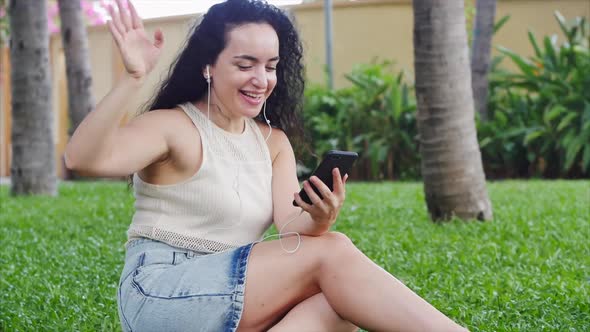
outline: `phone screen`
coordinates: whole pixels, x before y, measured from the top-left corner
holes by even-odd
[[[358,154],[354,152],[346,151],[331,150],[326,155],[323,160],[313,173],[313,175],[317,176],[322,182],[326,184],[330,191],[333,191],[333,179],[332,170],[335,168],[339,168],[341,176],[343,176],[349,172],[354,162],[358,158]],[[299,194],[305,203],[312,204],[312,203],[304,189],[302,188]],[[310,184],[316,194],[323,199],[323,197],[317,188],[310,182]],[[299,206],[294,199],[293,206]]]

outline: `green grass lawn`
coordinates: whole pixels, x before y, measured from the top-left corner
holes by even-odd
[[[336,229],[349,235],[361,250],[443,312],[473,331],[590,331],[590,181],[507,181],[490,183],[488,187],[493,202],[495,218],[492,222],[452,222],[439,225],[428,221],[421,184],[416,183],[349,183],[347,200]],[[133,200],[124,183],[96,182],[60,185],[60,197],[10,198],[6,186],[0,187],[0,331],[103,331],[120,330],[117,316],[115,291],[124,255],[125,232],[133,212]]]

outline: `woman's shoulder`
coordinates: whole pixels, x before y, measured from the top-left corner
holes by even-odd
[[[179,104],[178,106],[171,108],[167,108],[157,109],[151,110],[140,115],[147,115],[149,114],[160,117],[163,119],[169,119],[171,122],[175,119],[179,119],[181,116],[186,114],[182,107]]]
[[[138,122],[149,135],[162,135],[168,144],[171,152],[182,151],[187,148],[191,148],[196,143],[200,143],[200,136],[196,130],[194,125],[190,117],[181,107],[177,107],[166,109],[156,109],[141,114],[133,120]],[[186,143],[191,141],[191,145]]]
[[[284,144],[290,142],[287,135],[281,128],[272,127],[272,131],[270,136],[267,142],[277,144]],[[271,130],[268,125],[264,122],[257,119],[253,119],[256,124],[262,133],[263,137],[267,137]]]
[[[141,121],[148,122],[161,129],[173,132],[180,128],[174,126],[190,125],[192,121],[183,109],[179,106],[167,109],[158,109],[152,110],[139,114],[133,121]]]
[[[293,151],[287,134],[281,129],[273,127],[272,131],[270,136],[266,142],[268,146],[271,156],[271,160],[275,160],[276,156],[280,153],[286,151]],[[266,123],[258,120],[254,120],[261,132],[263,137],[267,137],[271,129],[269,127]]]

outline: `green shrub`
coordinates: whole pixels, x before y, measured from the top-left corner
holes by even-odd
[[[590,75],[589,24],[585,18],[577,18],[569,25],[560,14],[556,12],[556,18],[567,40],[559,44],[556,37],[544,36],[541,48],[533,33],[529,32],[529,39],[536,53],[530,57],[523,57],[505,48],[500,48],[502,56],[494,58],[490,75],[489,120],[485,122],[477,120],[478,136],[486,174],[490,178],[523,177],[539,176],[546,177],[590,177]],[[304,115],[306,127],[311,136],[310,145],[316,155],[303,160],[304,177],[315,167],[325,152],[331,149],[353,150],[359,153],[360,158],[351,175],[356,179],[369,180],[404,178],[416,178],[420,176],[420,160],[416,139],[416,104],[412,86],[404,81],[402,72],[395,72],[390,62],[357,65],[346,78],[352,83],[350,87],[332,91],[316,84],[306,90]],[[503,70],[499,65],[507,57],[518,67],[516,71]],[[496,25],[497,30],[509,17],[505,17]]]
[[[393,72],[393,65],[387,62],[358,65],[345,77],[352,83],[351,87],[332,91],[322,86],[316,85],[307,88],[305,96],[306,100],[304,114],[306,128],[311,135],[311,144],[316,156],[303,161],[308,170],[312,170],[326,151],[333,149],[349,150],[358,152],[360,157],[352,172],[351,176],[357,179],[370,180],[401,178],[415,178],[419,176],[419,156],[415,139],[416,133],[415,115],[416,105],[412,87],[403,81],[403,72]]]
[[[502,176],[578,177],[590,175],[590,100],[590,58],[589,41],[590,35],[588,21],[584,18],[577,18],[569,25],[560,14],[556,12],[555,16],[566,38],[565,42],[558,45],[556,36],[545,36],[541,48],[533,33],[529,31],[529,39],[536,55],[527,58],[519,55],[505,48],[500,48],[501,53],[516,65],[517,72],[501,70],[496,60],[490,75],[490,96],[489,101],[490,121],[478,124],[478,132],[483,159],[488,174]]]

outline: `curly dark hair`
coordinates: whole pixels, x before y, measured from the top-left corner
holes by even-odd
[[[266,23],[273,27],[279,38],[279,61],[276,68],[277,82],[273,92],[267,100],[266,114],[272,125],[297,139],[303,139],[303,127],[300,116],[303,104],[304,76],[302,59],[303,51],[300,39],[290,16],[282,10],[261,0],[228,0],[211,7],[195,25],[182,51],[171,65],[168,76],[162,83],[157,92],[147,104],[148,106],[144,111],[174,107],[179,104],[199,100],[207,91],[207,83],[202,74],[206,65],[215,63],[219,55],[226,46],[228,33],[232,28],[249,23]],[[261,113],[255,118],[263,121]]]

